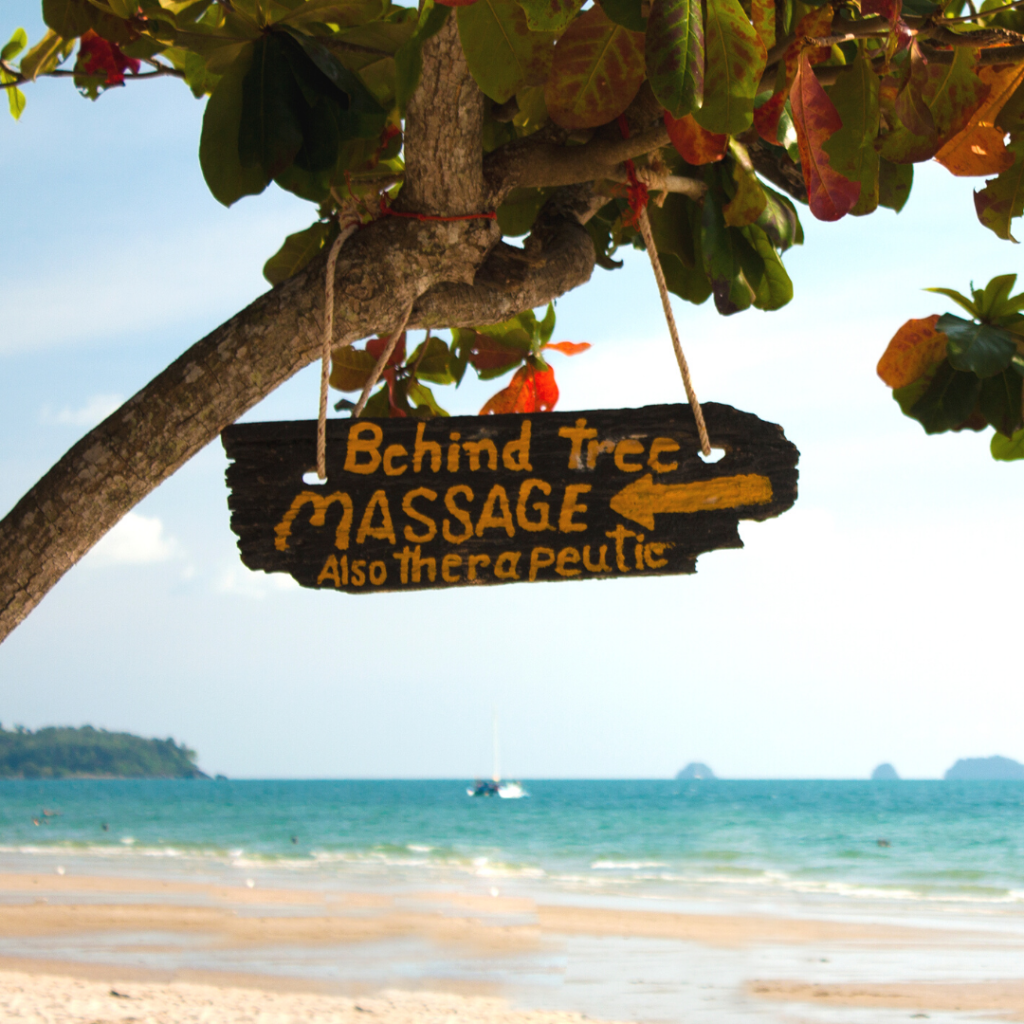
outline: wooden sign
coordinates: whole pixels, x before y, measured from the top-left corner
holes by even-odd
[[[737,527],[739,519],[764,520],[786,511],[796,499],[798,451],[777,426],[727,406],[708,403],[703,408],[712,443],[727,449],[720,461],[708,464],[701,460],[693,414],[686,404],[636,409],[430,419],[332,419],[327,424],[327,482],[307,484],[302,477],[315,466],[315,421],[234,424],[221,437],[232,464],[227,471],[232,528],[238,537],[242,560],[249,569],[290,573],[302,586],[355,593],[488,584],[692,573],[699,553],[742,546]]]

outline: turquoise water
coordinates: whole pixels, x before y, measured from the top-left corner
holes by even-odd
[[[339,884],[388,885],[465,884],[468,879],[578,897],[655,897],[682,900],[802,901],[956,904],[962,909],[1024,904],[1024,783],[555,781],[528,781],[529,798],[516,801],[470,799],[459,781],[86,781],[0,781],[0,867],[21,869],[84,861],[92,871],[217,875],[239,871],[287,872],[296,884],[333,879]]]

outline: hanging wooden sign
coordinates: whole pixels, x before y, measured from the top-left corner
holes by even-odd
[[[692,573],[699,553],[742,546],[737,527],[740,519],[765,520],[786,511],[796,499],[798,451],[778,426],[722,404],[702,406],[713,445],[725,447],[726,455],[714,464],[701,460],[693,414],[686,404],[581,412],[443,418],[335,419],[327,422],[327,482],[305,483],[302,477],[315,466],[316,421],[238,424],[224,430],[231,520],[244,564],[252,570],[290,573],[302,586],[355,593],[506,583]]]

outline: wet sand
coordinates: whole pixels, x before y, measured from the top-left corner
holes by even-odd
[[[933,971],[939,960],[960,965],[968,956],[992,970],[998,953],[1007,976],[1024,960],[1024,943],[1006,931],[767,915],[692,913],[542,903],[520,895],[453,891],[353,892],[337,889],[279,888],[139,878],[0,873],[0,1018],[43,1024],[110,1024],[131,1019],[142,1024],[335,1022],[339,1024],[469,1024],[577,1024],[584,1008],[592,1018],[665,1020],[657,1002],[615,1001],[631,985],[671,994],[672,1019],[687,1023],[714,991],[719,1020],[731,1019],[737,1004],[769,1020],[815,1019],[815,1011],[893,1010],[908,1014],[971,1013],[981,1018],[1024,1021],[1024,977],[945,981]],[[787,950],[785,963],[816,966],[778,979],[756,959],[767,950]],[[426,966],[419,974],[387,975],[390,957],[421,957]],[[854,982],[827,956],[844,956],[870,980]],[[903,960],[909,980],[892,980],[891,965],[910,950],[921,957]],[[500,996],[531,1006],[562,1006],[560,1010],[517,1011]],[[561,992],[548,980],[561,970],[568,981]],[[932,975],[914,977],[914,965],[931,965]],[[842,980],[821,981],[820,963]],[[454,962],[482,965],[480,969],[450,970]],[[874,974],[863,972],[864,957],[872,958]]]

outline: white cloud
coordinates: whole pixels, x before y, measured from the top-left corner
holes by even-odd
[[[58,412],[54,413],[49,405],[44,406],[40,413],[40,422],[49,425],[66,425],[84,427],[92,427],[101,422],[123,403],[123,397],[117,394],[96,394],[89,397],[83,406],[75,410],[66,406]]]
[[[216,579],[215,590],[220,593],[250,598],[261,599],[276,591],[297,589],[298,585],[290,576],[280,573],[266,573],[251,571],[241,565],[231,565],[225,567]]]
[[[107,533],[89,554],[88,559],[93,566],[120,564],[147,564],[166,561],[176,556],[178,546],[174,540],[165,536],[163,524],[159,518],[144,516],[130,511],[114,528]]]

